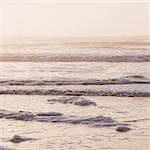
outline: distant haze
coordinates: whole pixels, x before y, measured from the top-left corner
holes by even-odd
[[[106,2],[82,2],[61,2],[53,3],[55,2],[47,3],[31,3],[31,0],[30,3],[12,3],[4,3],[0,2],[0,39],[11,38],[16,38],[31,37],[35,38],[54,37],[105,37],[109,36],[112,37],[135,36],[144,36],[148,35],[148,2],[143,1],[139,2]]]

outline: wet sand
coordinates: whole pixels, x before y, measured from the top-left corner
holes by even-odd
[[[115,97],[84,97],[96,102],[97,106],[79,106],[68,104],[63,104],[57,103],[51,104],[47,102],[48,99],[55,98],[59,98],[59,96],[34,96],[4,95],[0,95],[0,108],[5,110],[14,111],[22,110],[23,111],[29,111],[33,113],[40,112],[47,112],[51,111],[60,112],[64,114],[85,117],[95,117],[100,115],[112,118],[120,122],[128,122],[129,126],[132,130],[128,132],[122,133],[116,131],[115,126],[109,127],[93,127],[88,125],[80,124],[53,123],[47,122],[26,121],[22,121],[10,119],[0,119],[0,125],[1,133],[0,145],[14,149],[22,150],[33,149],[40,149],[44,150],[51,149],[57,150],[60,149],[64,150],[69,149],[77,149],[81,150],[85,149],[90,150],[105,149],[142,150],[148,150],[150,146],[149,140],[150,132],[150,122],[149,118],[150,112],[149,113],[150,105],[149,98],[141,98],[133,97],[135,98]],[[18,134],[27,137],[37,139],[33,141],[27,141],[22,143],[16,144],[10,143],[9,138],[16,134]]]

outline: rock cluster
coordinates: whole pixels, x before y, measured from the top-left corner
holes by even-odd
[[[62,97],[54,99],[50,99],[47,101],[52,102],[56,102],[64,104],[72,104],[82,106],[89,106],[90,105],[97,106],[97,104],[93,101],[87,99],[77,96],[65,96],[67,97]]]
[[[127,125],[126,123],[122,123],[115,120],[110,117],[100,116],[92,117],[88,117],[72,116],[68,116],[63,114],[59,112],[52,112],[34,113],[22,111],[16,112],[12,112],[4,110],[0,110],[0,118],[11,119],[26,121],[38,121],[43,122],[60,123],[77,124],[83,124],[95,126],[99,127],[106,126],[112,126],[123,125]]]

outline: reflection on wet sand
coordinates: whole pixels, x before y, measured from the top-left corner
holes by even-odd
[[[7,119],[1,118],[0,124],[1,134],[0,145],[14,149],[23,149],[21,150],[31,149],[35,150],[40,148],[44,150],[49,149],[77,149],[81,150],[83,149],[96,150],[97,148],[102,149],[117,149],[115,148],[124,149],[139,150],[142,148],[147,150],[149,145],[149,140],[148,136],[150,135],[149,129],[150,121],[148,118],[150,105],[148,98],[136,98],[114,97],[84,97],[93,101],[98,105],[96,106],[81,106],[66,104],[54,103],[50,104],[46,101],[49,99],[56,99],[62,97],[56,96],[29,96],[21,95],[23,96],[0,95],[0,108],[4,108],[3,112],[4,114],[8,115]],[[20,135],[24,137],[36,139],[32,141],[26,141],[16,145],[12,144],[9,139],[16,134]],[[132,129],[128,132],[124,133],[119,133],[113,123],[127,126]],[[66,121],[71,118],[72,122],[75,119],[76,122],[70,123],[64,123],[57,121],[61,119]],[[14,118],[18,118],[18,119],[26,117],[26,111],[29,116],[29,121],[17,120]],[[104,120],[108,123],[104,125],[114,125],[107,127],[96,126],[97,123],[102,125]],[[88,121],[94,121],[94,117],[96,122],[92,124],[87,125]],[[40,120],[38,121],[33,121],[31,118],[34,117]],[[25,111],[18,112],[18,108]],[[96,118],[96,116],[105,116],[104,118],[102,117]],[[13,105],[11,104],[13,99]],[[86,121],[81,119],[85,119],[86,117]],[[46,122],[49,120],[50,118],[50,122]],[[8,111],[4,111],[5,110],[10,110]],[[53,120],[51,123],[51,119]],[[83,120],[83,124],[81,123]],[[95,123],[95,127],[93,126]]]

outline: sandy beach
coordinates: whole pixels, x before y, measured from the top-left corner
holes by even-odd
[[[51,111],[60,112],[64,114],[71,115],[75,115],[85,117],[87,116],[92,117],[101,115],[106,116],[110,116],[114,119],[121,122],[128,122],[129,126],[132,130],[126,133],[120,133],[115,130],[116,126],[108,127],[95,127],[87,125],[77,124],[55,123],[44,122],[28,121],[21,121],[5,119],[1,119],[0,123],[1,133],[0,145],[4,145],[13,149],[25,150],[30,149],[36,150],[37,149],[47,150],[48,149],[77,149],[81,150],[86,149],[92,150],[101,149],[128,149],[132,150],[149,149],[150,120],[149,116],[150,114],[149,109],[150,107],[149,98],[141,98],[107,97],[84,97],[96,102],[97,106],[77,106],[69,104],[58,104],[60,103],[49,104],[46,100],[53,98],[58,98],[58,96],[22,96],[0,95],[0,108],[11,111],[16,111],[20,110],[32,112],[47,112]],[[13,136],[15,134],[37,139],[36,140],[18,144],[14,144],[9,142],[9,138]]]

